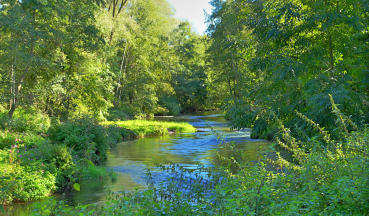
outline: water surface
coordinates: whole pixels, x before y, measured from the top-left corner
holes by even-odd
[[[103,165],[108,169],[113,170],[117,175],[116,181],[102,182],[97,181],[81,182],[81,191],[62,195],[56,197],[57,199],[66,201],[71,205],[97,203],[105,200],[106,195],[110,191],[114,192],[126,190],[131,190],[142,189],[146,187],[146,175],[147,169],[152,169],[156,181],[163,181],[164,172],[156,168],[160,164],[164,164],[169,162],[179,164],[184,167],[195,170],[199,163],[205,166],[212,166],[212,159],[219,144],[223,142],[233,142],[236,148],[241,149],[245,158],[250,161],[258,160],[263,152],[269,148],[270,144],[263,140],[250,139],[250,130],[236,131],[231,131],[223,115],[219,114],[203,114],[199,115],[188,115],[172,118],[166,117],[158,118],[158,120],[165,121],[187,121],[199,130],[194,133],[172,135],[163,137],[151,137],[120,143],[109,152],[107,162]],[[13,215],[27,215],[19,213],[24,211],[22,206],[18,206],[19,212]]]

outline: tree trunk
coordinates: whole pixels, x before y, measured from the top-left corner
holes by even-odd
[[[121,100],[121,88],[122,90],[121,85],[122,85],[121,82],[123,70],[123,66],[125,65],[125,62],[127,50],[128,42],[127,43],[126,41],[124,50],[121,61],[120,69],[118,77],[118,85],[116,91],[116,98],[118,98],[118,102],[117,100],[115,103],[116,106]]]
[[[16,104],[13,104],[9,112],[8,111],[8,116],[10,120],[12,120],[14,113],[16,109]]]
[[[114,22],[115,17],[120,14],[124,6],[127,4],[128,0],[122,0],[120,6],[119,4],[119,0],[112,0],[112,1],[109,6],[108,11],[112,11],[112,18]],[[113,39],[114,33],[114,25],[110,33],[109,40],[109,44],[111,44]]]

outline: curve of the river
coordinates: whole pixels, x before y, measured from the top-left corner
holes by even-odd
[[[152,169],[155,175],[155,168],[160,164],[170,162],[175,163],[187,168],[195,168],[200,164],[207,166],[211,166],[211,160],[218,146],[222,142],[233,142],[243,153],[249,161],[253,161],[258,160],[261,155],[270,145],[267,141],[250,139],[250,130],[236,131],[231,131],[223,115],[219,114],[203,114],[199,115],[187,115],[173,118],[167,117],[158,118],[158,120],[165,121],[183,121],[188,122],[199,130],[194,133],[173,135],[162,137],[151,137],[120,143],[109,152],[108,159],[104,166],[108,169],[113,170],[117,175],[115,182],[81,182],[81,191],[58,196],[57,199],[66,200],[70,205],[96,203],[104,200],[109,191],[115,192],[116,191],[140,189],[145,188],[145,180],[147,169]],[[157,182],[163,179],[157,178]],[[23,208],[18,206],[18,210]]]

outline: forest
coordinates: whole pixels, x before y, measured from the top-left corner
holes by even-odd
[[[167,184],[159,186],[149,184],[148,189],[112,195],[105,203],[74,206],[51,199],[45,203],[32,206],[32,215],[369,215],[369,1],[363,0],[211,0],[212,12],[207,15],[207,32],[203,35],[196,33],[189,22],[176,19],[171,5],[165,0],[0,0],[0,215],[14,204],[38,200],[58,194],[81,190],[80,181],[87,178],[92,180],[114,178],[114,173],[101,167],[109,156],[109,150],[122,141],[178,133],[194,133],[197,129],[188,123],[152,121],[155,116],[175,116],[207,111],[223,112],[231,130],[239,131],[251,128],[251,138],[271,141],[273,150],[256,162],[248,162],[236,143],[221,143],[213,163],[217,165],[206,169],[208,178],[193,177],[190,170],[171,165],[165,168],[177,173],[180,178],[169,178]]]

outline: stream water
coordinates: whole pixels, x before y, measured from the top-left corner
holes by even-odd
[[[231,131],[224,117],[220,114],[205,114],[198,115],[189,115],[172,118],[168,117],[157,118],[163,121],[183,121],[188,122],[198,129],[196,133],[172,135],[163,137],[142,138],[137,140],[120,143],[109,152],[108,159],[104,166],[108,169],[113,170],[117,175],[116,180],[102,183],[98,181],[81,183],[81,191],[57,196],[56,199],[60,200],[64,200],[71,205],[95,203],[104,201],[106,196],[109,191],[115,192],[125,190],[132,190],[145,188],[146,182],[146,173],[148,168],[152,169],[154,174],[162,172],[155,168],[160,164],[170,162],[178,164],[186,168],[195,169],[200,164],[207,166],[212,166],[211,161],[220,142],[234,142],[237,148],[241,149],[247,160],[254,161],[259,159],[262,152],[268,149],[270,145],[267,141],[251,139],[249,130],[237,131]],[[10,209],[11,215],[28,215],[29,204],[17,205]],[[157,178],[157,182],[163,179]]]

